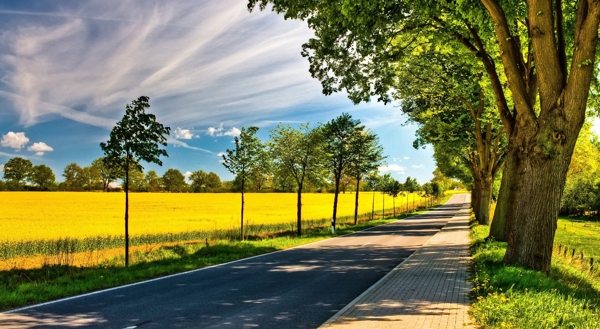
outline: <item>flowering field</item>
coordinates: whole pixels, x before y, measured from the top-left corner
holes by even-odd
[[[80,238],[123,234],[124,193],[42,192],[0,192],[2,207],[0,214],[0,241],[47,240],[62,238]],[[239,227],[240,205],[240,194],[229,193],[220,194],[130,193],[130,235],[173,233],[230,229]],[[247,224],[264,224],[295,223],[296,213],[296,195],[291,193],[246,193],[245,220]],[[303,219],[325,219],[331,217],[333,200],[333,194],[312,194],[308,193],[303,195]],[[339,194],[338,217],[354,215],[354,193]],[[365,192],[360,195],[359,213],[371,213],[372,193]],[[382,207],[382,194],[375,193],[375,210],[380,212]],[[397,209],[406,204],[406,196],[396,198]],[[392,209],[392,198],[385,195],[385,209]],[[410,195],[409,200],[411,208],[414,195]]]
[[[101,263],[122,253],[124,242],[124,193],[40,192],[1,192],[2,208],[0,215],[0,270],[15,268],[34,268],[47,264],[65,264],[87,266]],[[131,193],[130,198],[130,213],[129,228],[132,251],[148,251],[163,245],[171,245],[184,242],[239,238],[240,194],[184,194],[162,193]],[[294,231],[296,219],[296,195],[291,193],[247,193],[246,197],[245,218],[246,235],[267,235],[283,231]],[[328,225],[332,212],[333,194],[303,194],[303,215],[304,227]],[[361,193],[359,214],[370,214],[373,200],[376,213],[381,214],[384,203],[387,216],[392,215],[394,201],[391,197],[376,193]],[[338,223],[348,223],[353,221],[355,194],[340,194],[338,209]],[[405,211],[408,199],[409,209],[425,202],[418,195],[413,194],[396,198],[396,213]]]

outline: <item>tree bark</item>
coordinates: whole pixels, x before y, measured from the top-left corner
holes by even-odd
[[[512,153],[507,153],[505,159],[501,183],[498,197],[492,221],[490,227],[490,232],[487,239],[493,239],[502,242],[507,242],[507,231],[508,225],[506,224],[508,211],[511,204],[510,200],[511,198],[511,176],[515,171],[513,157]]]
[[[334,200],[333,209],[332,222],[333,230],[335,230],[336,226],[337,207],[338,201],[339,190],[340,180],[341,177],[335,177],[335,183]]]
[[[359,204],[359,192],[360,180],[360,176],[357,176],[356,179],[357,183],[356,188],[355,205],[354,218],[354,225],[357,225],[358,210]]]
[[[128,197],[129,183],[129,164],[130,163],[126,162],[125,175],[125,193],[126,197],[125,208],[125,266],[128,267],[129,263],[129,243],[128,222],[128,209],[129,201]]]
[[[302,184],[299,184],[299,186],[297,194],[297,235],[300,237],[302,234],[302,219],[301,221],[302,215]]]
[[[241,186],[241,220],[240,233],[241,241],[245,240],[244,239],[244,207],[245,203],[244,196],[244,181],[242,181]]]

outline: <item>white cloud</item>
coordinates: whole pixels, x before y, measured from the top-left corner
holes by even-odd
[[[214,127],[209,127],[206,132],[206,134],[214,137],[215,136],[219,137],[220,136],[229,136],[234,137],[239,136],[241,132],[238,128],[234,127],[224,132],[223,124],[220,124],[220,126],[216,128]]]
[[[382,172],[396,172],[403,173],[405,170],[405,168],[396,164],[390,164],[392,165],[381,166],[377,169]]]
[[[220,152],[216,155],[220,157],[221,157],[227,154],[224,152]]]
[[[417,169],[418,168],[423,168],[426,166],[422,164],[418,164],[420,165],[413,165],[410,167],[415,168]]]
[[[189,129],[185,129],[178,127],[174,131],[174,135],[176,139],[192,139],[193,135],[192,131]]]
[[[43,142],[38,142],[40,143],[34,143],[33,145],[28,147],[27,150],[36,152],[35,155],[37,156],[41,156],[45,153],[43,152],[48,152],[53,151],[53,148],[49,146]]]
[[[19,132],[15,133],[11,131],[6,134],[7,135],[2,135],[2,139],[0,143],[1,147],[9,147],[15,149],[13,150],[18,150],[22,148],[29,142],[29,138],[26,137],[24,132]]]
[[[0,164],[0,172],[3,172],[4,168],[4,164]]]
[[[186,171],[184,174],[184,175],[187,181],[188,180],[189,180],[192,173],[191,171]]]
[[[207,135],[214,136],[220,136],[220,134],[223,129],[223,124],[222,124],[217,128],[213,127],[209,127],[206,132]]]
[[[409,158],[410,157],[407,156],[403,157],[403,159],[408,160]]]
[[[224,133],[222,134],[225,136],[229,136],[233,137],[240,136],[241,132],[240,129],[236,128],[237,127],[232,127],[232,128]]]

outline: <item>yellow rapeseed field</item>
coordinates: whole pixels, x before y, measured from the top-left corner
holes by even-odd
[[[0,241],[17,241],[71,237],[77,238],[112,235],[122,235],[124,230],[124,193],[45,192],[0,192]],[[240,205],[240,193],[212,194],[130,193],[130,235],[165,233],[176,233],[188,231],[201,231],[217,229],[230,229],[239,227]],[[246,193],[245,220],[247,224],[276,223],[296,222],[296,193]],[[333,194],[316,194],[308,193],[303,195],[303,219],[331,218]],[[353,215],[355,193],[340,194],[338,210],[338,217]],[[362,192],[360,199],[359,213],[371,213],[372,192]],[[375,193],[375,210],[381,211],[383,199],[381,193]],[[401,196],[396,199],[396,208],[406,205],[407,196]],[[385,209],[392,209],[392,198],[385,195]],[[417,196],[410,195],[409,200],[411,207],[413,198],[421,199]]]

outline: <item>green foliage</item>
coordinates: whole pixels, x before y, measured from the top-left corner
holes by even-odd
[[[202,170],[200,170],[192,172],[189,178],[191,181],[191,188],[192,192],[205,192],[207,187],[207,178],[208,174]]]
[[[188,186],[185,180],[185,176],[177,169],[170,168],[164,173],[162,177],[162,181],[164,185],[164,190],[168,192],[182,192],[186,191]]]
[[[243,190],[245,184],[251,176],[252,171],[257,164],[256,160],[260,157],[263,150],[262,144],[258,138],[254,136],[259,128],[252,126],[247,128],[242,128],[240,136],[234,138],[235,148],[226,150],[226,154],[223,155],[223,165],[233,174],[239,179]]]
[[[145,177],[144,177],[148,192],[156,192],[161,191],[163,187],[162,184],[162,180],[154,170],[151,170],[146,173]]]
[[[12,190],[22,190],[25,180],[31,172],[33,165],[31,161],[19,157],[15,157],[8,160],[4,167],[3,171],[4,171],[3,175],[4,179],[12,183],[7,186]]]
[[[170,128],[164,126],[156,121],[156,115],[145,113],[145,109],[149,108],[149,97],[145,96],[141,96],[137,100],[133,100],[131,104],[126,104],[126,112],[122,119],[118,122],[111,132],[109,141],[105,143],[100,143],[100,148],[105,152],[104,164],[108,167],[119,172],[124,172],[127,178],[131,165],[140,171],[144,169],[138,161],[143,161],[163,165],[160,156],[168,156],[166,150],[160,149],[159,145],[166,146],[166,139],[165,135],[169,134]],[[125,188],[127,191],[128,183],[125,180]]]
[[[64,181],[66,190],[71,191],[82,191],[85,184],[85,182],[83,170],[78,164],[73,162],[67,165],[64,170],[62,176],[64,177]]]
[[[41,164],[33,167],[28,175],[28,180],[35,185],[37,189],[44,191],[51,190],[55,182],[55,176],[51,169],[45,165]]]

